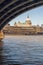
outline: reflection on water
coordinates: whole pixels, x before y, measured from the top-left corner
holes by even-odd
[[[0,65],[43,65],[43,36],[7,36],[2,40],[4,41],[0,42]]]

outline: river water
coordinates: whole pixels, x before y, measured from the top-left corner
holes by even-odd
[[[35,36],[34,35],[32,36],[5,36],[5,37],[0,43],[0,65],[43,65],[43,36],[39,35]]]

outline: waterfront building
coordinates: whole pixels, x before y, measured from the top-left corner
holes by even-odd
[[[27,17],[25,23],[21,23],[19,20],[17,24],[15,21],[14,26],[21,27],[27,27],[32,26],[32,25],[31,21],[29,17]]]
[[[43,28],[43,24],[41,24],[42,29]]]
[[[31,21],[29,17],[27,17],[25,23],[20,22],[20,20],[17,24],[15,21],[14,26],[10,26],[8,23],[3,29],[4,34],[9,34],[22,35],[32,35],[40,33],[43,33],[43,28],[41,26],[37,25],[38,26],[33,26]]]

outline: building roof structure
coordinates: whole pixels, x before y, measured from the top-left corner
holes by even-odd
[[[25,23],[21,23],[19,20],[17,24],[15,21],[14,26],[23,27],[27,27],[32,26],[32,25],[31,21],[29,17],[27,17]]]

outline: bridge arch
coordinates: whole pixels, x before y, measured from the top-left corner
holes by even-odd
[[[0,30],[11,20],[24,12],[28,10],[30,10],[34,8],[39,6],[43,6],[43,0],[1,0],[0,5]]]

